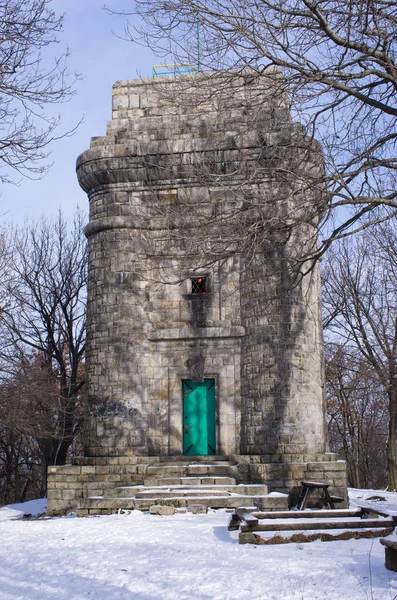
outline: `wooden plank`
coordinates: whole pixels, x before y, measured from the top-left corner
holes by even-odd
[[[386,547],[387,547],[393,550],[397,550],[397,541],[395,540],[390,540],[386,538],[387,539],[380,539],[380,543]]]
[[[382,507],[382,503],[375,503],[353,499],[353,503],[359,507],[365,512],[375,512],[380,515],[397,519],[397,510],[393,510],[386,507]]]
[[[270,538],[264,538],[259,535],[252,532],[244,533],[239,533],[239,544],[269,545],[280,544],[284,544],[310,542],[317,540],[324,542],[355,539],[369,539],[391,534],[394,527],[384,529],[379,530],[352,530],[346,531],[336,534],[332,534],[325,532],[319,532],[307,534],[303,532],[295,533],[288,537],[277,534]]]
[[[258,519],[250,513],[245,510],[240,509],[236,509],[236,513],[241,520],[243,521],[251,528],[257,525],[258,523]]]
[[[230,531],[238,529],[242,520],[250,529],[250,530],[258,524],[258,519],[251,514],[246,508],[236,508],[234,512],[232,513],[231,518],[229,522],[228,529]]]
[[[262,512],[256,511],[251,514],[258,519],[275,519],[286,518],[290,519],[311,518],[335,518],[358,517],[362,516],[362,510],[359,508],[355,509],[328,509],[310,510],[272,511]]]
[[[390,518],[386,518],[384,519],[358,519],[353,521],[335,520],[321,520],[304,523],[298,521],[287,523],[288,522],[276,523],[272,522],[268,523],[259,523],[255,528],[245,525],[242,523],[240,527],[242,532],[253,531],[291,531],[298,530],[302,531],[309,530],[340,529],[367,528],[382,528],[394,526],[394,521]]]
[[[330,485],[323,482],[303,481],[302,480],[302,485],[309,488],[322,488],[327,489]]]

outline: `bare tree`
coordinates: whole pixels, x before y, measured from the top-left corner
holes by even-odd
[[[67,62],[68,51],[55,58],[50,51],[57,42],[57,35],[62,29],[63,17],[56,15],[51,8],[52,0],[0,0],[0,164],[0,182],[10,181],[8,172],[16,170],[20,174],[31,176],[40,176],[47,168],[42,162],[48,155],[47,146],[54,138],[59,121],[59,116],[50,116],[43,107],[69,100],[73,93],[72,87],[75,77],[70,79],[67,72]]]
[[[4,377],[19,381],[17,393],[28,398],[33,398],[26,426],[24,420],[17,419],[19,429],[23,434],[28,429],[39,445],[47,464],[64,464],[70,447],[82,422],[82,390],[84,383],[85,315],[86,301],[87,263],[86,242],[83,233],[83,215],[79,212],[70,231],[61,214],[55,222],[43,220],[38,224],[27,225],[23,230],[17,232],[14,242],[11,276],[4,284],[9,299],[1,314],[1,325],[3,329],[3,341],[2,356]],[[34,352],[35,360],[32,365],[32,352]],[[36,419],[37,425],[36,430],[32,424]]]
[[[394,226],[384,224],[376,233],[367,231],[355,239],[351,238],[330,249],[327,258],[324,277],[324,293],[325,319],[327,323],[326,335],[329,341],[344,346],[346,354],[354,356],[358,353],[367,364],[387,396],[388,422],[388,435],[386,451],[389,489],[397,489],[396,437],[397,415],[397,262],[397,233]]]
[[[5,425],[0,420],[0,505],[12,503],[25,502],[29,497],[33,498],[42,497],[45,493],[45,489],[42,464],[40,464],[40,458],[32,438],[20,435]]]
[[[384,0],[350,0],[344,3],[325,0],[176,0],[135,0],[135,9],[127,8],[122,14],[126,19],[126,37],[149,46],[161,57],[211,73],[222,71],[230,76],[225,88],[248,67],[253,78],[269,77],[269,67],[281,68],[294,115],[304,123],[310,135],[315,136],[322,144],[326,168],[323,183],[330,193],[326,203],[317,207],[322,226],[322,237],[319,248],[312,249],[311,256],[320,256],[331,242],[394,216],[397,208],[396,169],[397,66],[395,60],[397,48],[397,10],[394,3]]]
[[[35,352],[25,356],[14,357],[12,365],[8,364],[8,370],[1,373],[0,386],[0,503],[22,502],[30,498],[45,496],[46,490],[48,464],[53,462],[53,449],[58,447],[64,435],[64,419],[74,418],[75,425],[73,441],[68,450],[68,459],[73,456],[76,449],[81,450],[80,445],[79,427],[83,411],[83,387],[76,396],[73,405],[66,403],[60,395],[60,389],[56,371],[50,370],[42,353]],[[73,410],[75,415],[64,415],[65,410]],[[80,375],[83,377],[83,368]]]
[[[373,369],[354,347],[352,353],[345,345],[330,343],[326,345],[325,362],[328,426],[330,449],[346,461],[348,482],[351,487],[359,487],[379,489],[387,484],[386,446],[388,425],[388,401],[386,392]]]
[[[19,365],[15,357],[12,366],[2,374],[0,385],[0,503],[24,502],[32,493],[41,498],[46,492],[46,458],[45,453],[47,440],[60,439],[62,416],[59,409],[59,392],[56,380],[36,354],[28,357],[20,357]]]

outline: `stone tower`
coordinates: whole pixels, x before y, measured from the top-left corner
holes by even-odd
[[[88,291],[86,456],[74,468],[106,469],[110,464],[128,464],[149,464],[155,457],[220,456],[235,457],[242,480],[266,482],[272,490],[287,491],[302,478],[325,480],[344,492],[344,465],[326,452],[319,277],[317,266],[304,279],[295,277],[293,265],[316,236],[314,214],[318,214],[322,196],[306,184],[322,171],[322,158],[317,144],[306,138],[303,127],[292,122],[280,74],[271,71],[257,80],[249,72],[228,82],[226,75],[149,79],[116,82],[113,89],[113,114],[105,137],[92,138],[91,147],[77,160],[78,181],[89,197],[90,217],[86,232],[89,242],[89,284]],[[308,221],[312,222],[289,229],[290,220]]]

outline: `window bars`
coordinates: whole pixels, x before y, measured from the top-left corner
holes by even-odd
[[[208,290],[207,289],[207,277],[199,277],[195,278],[191,278],[191,293],[194,294],[206,294]]]

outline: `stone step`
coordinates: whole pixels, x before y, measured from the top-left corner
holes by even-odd
[[[174,476],[178,477],[195,476],[235,476],[237,475],[237,467],[234,465],[197,464],[179,465],[172,464],[168,465],[151,465],[147,467],[147,476],[166,477],[170,477]]]
[[[193,504],[202,504],[208,508],[229,508],[250,507],[254,506],[261,510],[285,510],[288,506],[288,496],[280,494],[276,496],[259,495],[255,496],[250,495],[218,496],[209,497],[207,496],[184,496],[160,499],[157,497],[153,497],[140,499],[122,498],[111,498],[97,497],[81,499],[76,513],[80,516],[92,514],[112,514],[122,509],[130,510],[134,509],[143,510],[148,510],[150,506],[158,504],[163,505],[173,506],[177,508],[189,508]]]
[[[263,484],[241,484],[239,485],[199,485],[195,486],[189,485],[162,486],[158,487],[152,486],[121,486],[107,490],[106,497],[131,498],[141,498],[150,495],[154,497],[175,497],[179,495],[210,495],[214,496],[235,494],[242,495],[268,495],[268,487]]]
[[[159,462],[162,463],[187,464],[200,463],[222,465],[235,465],[236,463],[234,459],[230,457],[226,456],[219,455],[203,456],[193,456],[179,455],[177,456],[159,456]]]
[[[179,477],[163,478],[159,477],[155,478],[156,480],[156,485],[162,486],[177,485],[236,485],[236,481],[235,478],[225,476],[215,477],[197,477],[191,476],[189,477]]]
[[[221,490],[207,489],[207,490],[199,488],[195,489],[191,489],[187,490],[182,489],[165,491],[167,490],[156,490],[150,489],[139,492],[136,492],[135,496],[132,496],[136,499],[140,499],[150,497],[159,499],[168,498],[173,498],[189,496],[189,497],[198,496],[214,497],[223,496],[230,496],[229,492],[225,490]]]

